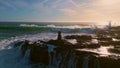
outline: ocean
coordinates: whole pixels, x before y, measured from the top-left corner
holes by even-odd
[[[90,34],[90,29],[91,31],[90,26],[90,25],[81,24],[77,24],[63,23],[54,23],[40,22],[34,22],[36,23],[32,22],[0,22],[0,40],[4,39],[8,39],[18,37],[20,36],[31,35],[39,33],[42,33],[40,32],[45,33],[45,32],[48,33],[56,33],[58,31],[62,31],[64,33],[82,33],[82,32],[84,33],[89,31]]]
[[[68,34],[77,34],[84,33],[88,34],[92,33],[92,29],[90,25],[92,24],[88,24],[72,23],[65,23],[61,22],[63,23],[57,22],[52,22],[54,23],[50,22],[0,22],[0,42],[1,48],[4,48],[2,47],[1,46],[5,45],[5,44],[9,44],[11,42],[15,40],[21,40],[29,38],[30,40],[30,38],[33,39],[33,36],[36,40],[39,36],[42,36],[42,38],[47,39],[51,39],[55,37],[54,34],[55,36],[57,32],[60,31],[61,31],[63,35]],[[49,35],[53,35],[52,37]],[[8,43],[5,43],[6,42]]]

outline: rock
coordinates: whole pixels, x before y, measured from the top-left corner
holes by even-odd
[[[75,39],[84,40],[82,41],[87,40],[91,40],[93,38],[91,36],[85,35],[71,35],[69,36],[65,36],[66,39]]]
[[[17,41],[13,47],[15,48],[23,44],[25,42],[23,41],[19,41],[18,43]]]
[[[112,48],[107,50],[112,53],[120,54],[120,48],[116,48],[112,49]]]
[[[94,43],[90,42],[92,41],[92,36],[86,35],[73,35],[69,36],[65,36],[66,39],[76,39],[77,41],[76,45],[75,43],[74,46],[76,48],[99,48],[100,46],[100,44],[98,43]]]
[[[101,41],[112,41],[112,38],[110,37],[99,37],[98,40]]]
[[[29,41],[26,40],[22,46],[21,50],[23,54],[24,57],[25,54],[27,53],[25,53],[27,49],[28,49],[32,50],[30,51],[29,60],[32,64],[41,64],[45,66],[46,67],[50,66],[56,68],[87,68],[85,67],[94,68],[114,68],[112,67],[119,68],[120,66],[120,57],[114,56],[101,57],[99,54],[92,52],[84,51],[80,51],[76,50],[75,46],[72,44],[64,40],[51,40],[46,43],[42,43],[37,41],[32,44],[29,44]],[[48,50],[48,46],[49,44],[53,44],[51,45],[56,47],[52,50],[52,53],[51,51],[49,52]],[[91,44],[90,47],[94,48],[95,44]],[[97,44],[96,45],[97,47]]]
[[[67,36],[64,38],[69,39],[76,39],[77,41],[76,45],[69,42],[68,41],[61,38],[61,32],[58,32],[58,38],[55,40],[51,40],[47,41],[39,40],[31,44],[30,44],[28,40],[25,40],[24,44],[22,46],[22,43],[23,42],[19,42],[15,45],[16,47],[21,45],[21,53],[22,53],[24,57],[25,55],[27,50],[30,49],[29,61],[33,64],[43,65],[46,66],[42,68],[49,68],[47,67],[54,68],[120,68],[120,56],[115,56],[117,55],[111,56],[112,55],[107,56],[103,56],[103,57],[99,54],[96,52],[97,53],[85,51],[79,51],[76,49],[87,48],[98,48],[102,45],[109,45],[113,44],[114,45],[118,45],[119,43],[119,41],[112,41],[112,37],[108,38],[107,36],[107,38],[103,36],[99,36],[98,38],[94,38],[100,41],[97,43],[93,43],[91,42],[93,38],[92,36],[84,35],[79,35],[81,36],[75,35]],[[113,50],[108,50],[115,53],[116,51],[117,53],[118,48],[114,48]],[[104,41],[106,42],[103,42]],[[51,48],[53,49],[50,49]]]
[[[120,59],[118,59],[107,57],[100,57],[98,58],[99,60],[100,68],[120,68]]]
[[[45,45],[41,45],[37,46],[39,45],[36,46],[36,44],[32,44],[32,47],[30,53],[30,61],[33,63],[42,63],[46,65],[50,64],[49,63],[49,58],[48,47]]]
[[[24,56],[27,49],[29,49],[30,45],[28,40],[25,40],[25,41],[21,48],[22,54]]]

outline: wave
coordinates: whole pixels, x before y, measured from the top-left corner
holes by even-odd
[[[38,25],[32,24],[20,24],[20,26],[29,27],[38,27]]]
[[[48,27],[57,28],[66,28],[71,29],[75,29],[88,28],[92,28],[89,26],[85,26],[81,25],[83,26],[79,25],[74,25],[62,26],[57,25],[59,26],[57,26],[53,24],[49,24],[51,25],[47,25],[44,27]]]
[[[0,51],[6,49],[11,49],[15,43],[19,42],[17,41],[30,40],[31,42],[31,43],[38,40],[45,40],[56,39],[56,33],[39,33],[35,34],[30,34],[21,36],[11,37],[8,39],[8,38],[0,40]]]
[[[45,32],[51,32],[55,33],[59,31],[63,32],[64,33],[91,33],[92,31],[92,30],[91,26],[87,25],[58,25],[60,24],[57,25],[53,24],[43,25],[29,24],[20,24],[20,27],[29,28],[27,27],[32,28],[31,31],[34,29],[36,28],[37,31],[37,29],[42,28],[49,28],[44,31]],[[35,31],[35,30],[34,30],[34,31]]]
[[[57,38],[56,34],[57,36],[57,31],[55,32],[56,31],[52,32],[45,32],[34,34],[28,34],[21,36],[12,37],[3,39],[0,40],[0,51],[6,49],[11,49],[15,43],[19,42],[17,41],[30,40],[31,43],[36,41],[39,40],[45,40],[46,41],[52,39],[56,39]],[[75,34],[78,35],[83,33],[70,33],[66,32],[68,33],[62,32],[62,38],[64,38],[64,36],[69,35]],[[86,34],[88,34],[87,32]]]
[[[77,25],[79,24],[73,25],[61,25],[57,24],[59,25],[53,24],[44,25],[30,24],[21,24],[18,26],[27,27],[46,27],[53,28],[66,29],[82,29],[86,28],[97,29],[105,29],[111,26],[108,25],[94,25],[96,24],[90,25]]]
[[[34,34],[41,33],[41,32],[48,33],[48,32],[51,33],[58,33],[56,32],[61,31],[63,33],[91,33],[92,32],[92,28],[91,30],[90,26],[86,26],[76,25],[70,25],[64,26],[51,24],[49,25],[43,25],[29,24],[21,24],[18,26],[0,26],[0,33],[1,31],[0,36],[0,40],[12,37],[21,36]]]
[[[90,26],[86,25],[87,26],[83,25],[85,26],[81,25],[65,25],[67,26],[60,25],[56,25],[52,24],[41,26],[43,25],[30,24],[20,24],[20,26],[29,27],[45,27],[58,28],[67,28],[71,29],[84,28],[92,28]]]
[[[40,33],[44,31],[48,31],[52,28],[46,27],[28,27],[14,26],[0,26],[0,40],[6,39],[7,37],[7,39],[12,37],[21,36],[27,35]]]

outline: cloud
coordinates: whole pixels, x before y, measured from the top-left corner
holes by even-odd
[[[4,5],[4,6],[9,8],[16,9],[16,7],[8,2],[4,0],[0,0],[0,3]]]
[[[5,6],[3,6],[4,7],[0,7],[1,10],[5,7],[8,9],[9,9],[13,8],[11,9],[20,10],[18,11],[22,12],[22,10],[27,10],[30,14],[34,13],[40,17],[43,18],[41,17],[46,17],[48,19],[52,16],[48,16],[50,15],[60,18],[62,20],[64,16],[64,19],[68,19],[66,18],[73,20],[77,20],[82,21],[80,20],[88,21],[86,20],[91,21],[97,21],[114,20],[119,20],[120,16],[120,8],[119,10],[120,6],[120,0],[39,0],[33,1],[32,0],[28,1],[30,0],[0,0],[0,3]],[[31,3],[30,1],[32,1]],[[59,12],[61,13],[58,13]]]
[[[15,0],[13,3],[12,1],[13,5],[14,5],[18,8],[16,9],[26,8],[24,9],[29,9],[31,5],[25,1],[21,0]]]
[[[81,22],[81,20],[85,20],[88,21],[86,20],[91,21],[106,21],[110,20],[119,21],[118,17],[119,19],[120,17],[120,13],[119,15],[120,9],[119,10],[120,6],[120,3],[119,5],[120,1],[120,0],[114,0],[116,1],[110,0],[97,0],[85,2],[84,1],[82,2],[77,3],[73,0],[69,0],[69,1],[71,4],[72,5],[76,7],[72,8],[68,8],[70,7],[62,9],[61,11],[64,12],[65,16],[66,14],[66,17],[74,20],[78,20],[78,18]]]
[[[75,10],[71,9],[58,9],[67,15],[70,16],[76,16],[78,14]]]

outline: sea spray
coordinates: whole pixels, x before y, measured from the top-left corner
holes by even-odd
[[[54,54],[53,56],[54,52],[54,51],[56,47],[53,45],[46,45],[48,46],[49,58],[50,58],[49,61],[49,67],[51,68],[53,64],[53,60],[54,56],[53,58]]]
[[[88,55],[84,57],[83,62],[83,67],[81,68],[88,68],[89,61],[89,57],[91,56]]]

